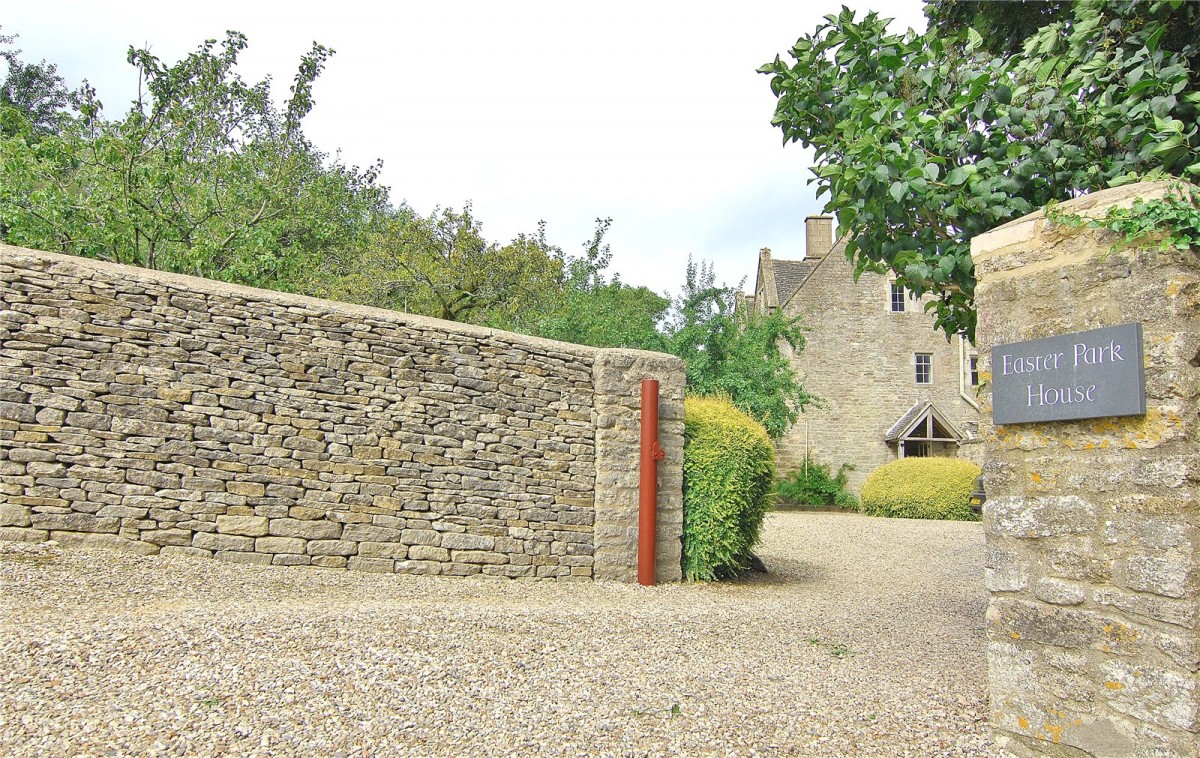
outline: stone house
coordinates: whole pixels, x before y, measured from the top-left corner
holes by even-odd
[[[828,464],[834,473],[845,462],[855,467],[849,473],[850,488],[857,493],[871,470],[900,457],[939,455],[976,458],[979,409],[974,387],[978,384],[977,355],[967,339],[957,336],[948,340],[925,311],[923,299],[915,299],[888,276],[866,272],[855,282],[852,264],[845,259],[846,240],[834,242],[832,217],[815,216],[806,218],[806,251],[802,260],[775,260],[767,248],[760,251],[754,294],[743,297],[743,303],[764,314],[780,310],[789,316],[800,317],[807,330],[805,350],[791,358],[807,390],[822,399],[821,407],[810,407],[778,443],[778,465],[781,476],[810,462]]]

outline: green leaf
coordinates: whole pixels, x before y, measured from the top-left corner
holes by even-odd
[[[893,200],[899,203],[903,198],[906,192],[906,185],[899,181],[894,181],[889,188],[889,193]]]
[[[1152,154],[1160,156],[1165,155],[1170,153],[1183,145],[1184,139],[1182,135],[1178,134],[1174,134],[1161,142],[1152,149]]]
[[[983,38],[981,34],[973,28],[969,27],[967,29],[967,39],[966,50],[969,52],[973,51],[979,48],[983,45]]]

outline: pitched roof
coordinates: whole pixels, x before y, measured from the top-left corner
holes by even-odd
[[[965,437],[930,401],[922,401],[917,403],[902,415],[889,430],[884,437],[887,442],[894,442],[906,437],[923,422],[926,418],[931,417],[937,426],[941,427],[948,434],[948,438],[962,441]]]
[[[816,267],[816,261],[802,260],[772,260],[774,271],[778,301],[781,305],[785,304],[804,283]]]

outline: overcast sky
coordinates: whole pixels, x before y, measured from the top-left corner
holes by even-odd
[[[125,59],[129,46],[147,46],[164,61],[174,61],[230,28],[250,38],[239,69],[248,82],[272,75],[277,99],[285,97],[300,58],[316,41],[337,50],[315,86],[316,108],[304,123],[316,146],[359,166],[383,159],[383,184],[421,213],[472,201],[486,238],[504,242],[546,220],[550,241],[575,254],[600,217],[612,217],[613,267],[627,283],[674,291],[681,284],[688,254],[715,262],[718,279],[732,285],[754,274],[758,248],[770,247],[778,258],[802,257],[804,216],[820,212],[805,151],[794,145],[782,148],[780,132],[769,124],[775,103],[767,77],[754,71],[843,5],[897,19],[893,30],[924,26],[920,0],[748,0],[739,4],[608,0],[602,3],[491,1],[469,2],[233,2],[47,1],[9,4],[0,14],[4,34],[17,34],[24,61],[52,61],[72,86],[86,76],[97,90],[110,118],[124,113],[135,91],[136,75]]]

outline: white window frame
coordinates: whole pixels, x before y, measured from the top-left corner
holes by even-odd
[[[931,386],[933,383],[934,370],[932,353],[923,353],[919,352],[914,354],[914,359],[913,363],[914,371],[914,381],[917,386]],[[924,381],[922,381],[922,375],[924,375]]]

